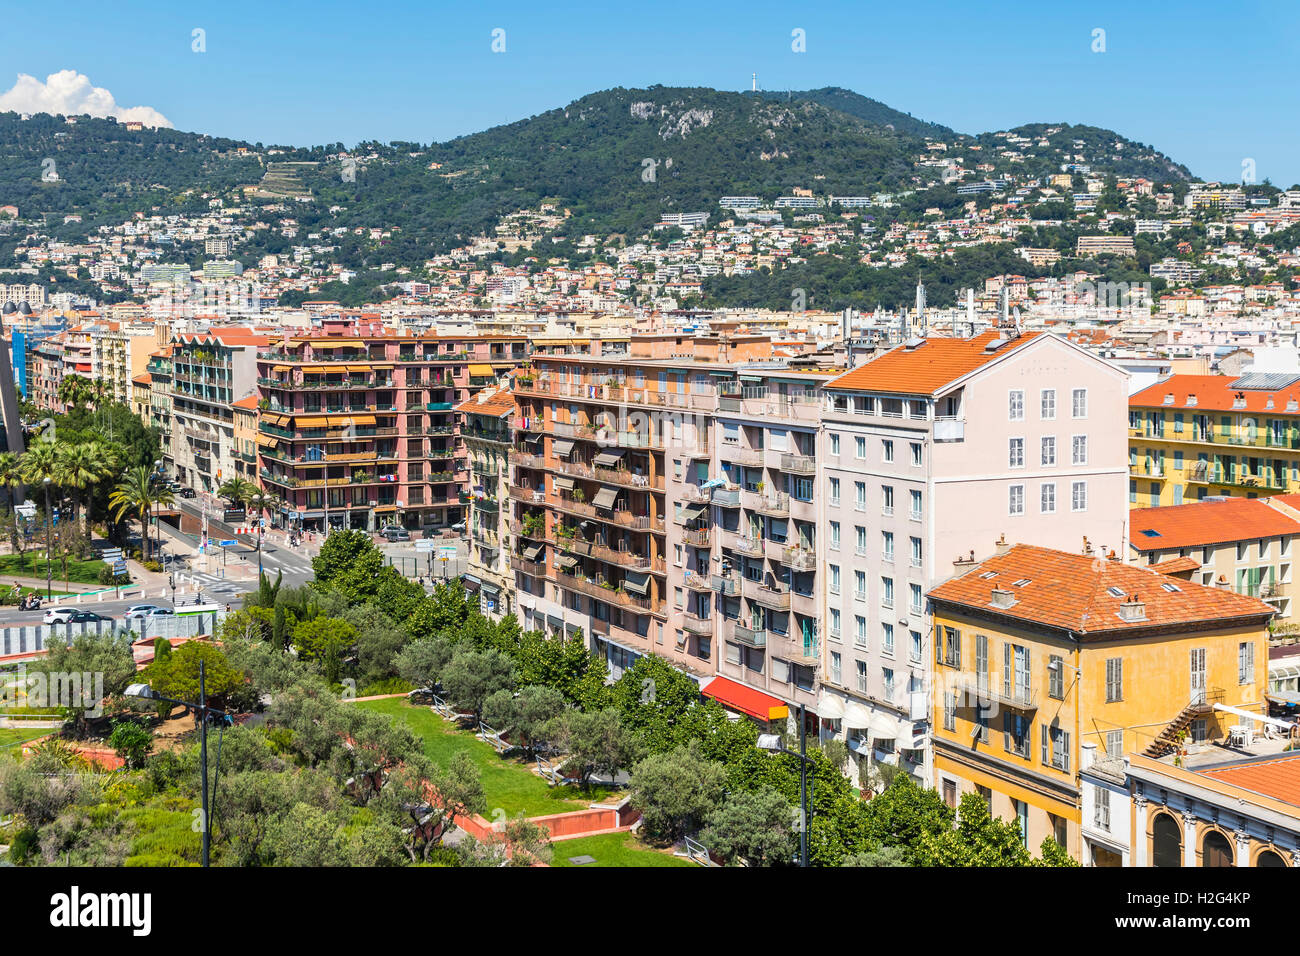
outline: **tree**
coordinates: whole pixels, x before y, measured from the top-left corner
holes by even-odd
[[[483,720],[501,733],[510,734],[516,743],[530,755],[536,742],[549,723],[565,709],[566,703],[562,694],[554,688],[543,685],[529,685],[522,688],[517,695],[502,689],[485,698],[483,706]]]
[[[700,700],[699,685],[687,675],[656,655],[647,655],[638,659],[623,675],[613,688],[613,701],[627,727],[640,737],[649,752],[662,753],[672,748],[677,741],[674,730],[689,708]]]
[[[720,764],[704,760],[696,742],[686,746],[680,746],[669,752],[650,756],[635,765],[632,771],[629,786],[633,806],[641,812],[646,831],[650,836],[667,841],[675,840],[688,833],[717,807],[721,799],[726,779],[726,769]]]
[[[359,530],[346,530],[331,533],[326,539],[319,554],[311,560],[315,576],[314,587],[321,589],[335,589],[347,596],[351,603],[358,603],[376,593],[381,572],[384,567],[382,554],[375,546],[367,533]]]
[[[121,521],[125,515],[134,514],[139,518],[141,525],[142,546],[144,557],[148,560],[150,549],[148,526],[154,504],[169,506],[174,502],[174,494],[165,486],[159,485],[154,471],[148,465],[140,465],[129,470],[109,496],[109,504],[115,520]]]
[[[136,769],[142,765],[145,758],[152,748],[153,742],[152,732],[135,720],[120,720],[113,723],[108,743],[125,762],[127,769]]]
[[[340,677],[344,652],[354,644],[357,634],[356,628],[345,620],[337,618],[318,618],[297,624],[293,630],[293,644],[304,659],[317,661],[321,664],[327,681],[332,684],[338,683]]]
[[[709,814],[700,839],[708,848],[729,862],[743,858],[752,866],[783,866],[792,864],[798,844],[799,810],[775,790],[764,788],[758,790],[733,794]]]
[[[141,674],[155,691],[163,696],[183,701],[198,703],[199,689],[199,662],[204,662],[204,689],[209,699],[226,694],[243,683],[243,675],[232,667],[220,649],[204,641],[194,640],[183,643],[162,661],[154,661]]]
[[[897,774],[887,789],[864,804],[862,809],[864,820],[863,836],[869,847],[896,846],[903,852],[908,866],[925,865],[926,852],[923,848],[924,838],[952,832],[954,811],[945,804],[936,790],[918,786],[905,774]]]
[[[906,852],[903,848],[891,846],[883,846],[877,849],[861,851],[846,855],[841,863],[841,867],[908,867]]]
[[[441,682],[449,698],[457,704],[470,710],[477,718],[481,711],[485,699],[496,691],[513,687],[514,681],[511,660],[494,649],[480,652],[470,649],[458,649],[442,671]]]
[[[227,499],[232,506],[246,503],[252,495],[259,493],[259,488],[244,478],[236,476],[227,480],[220,485],[217,490],[218,495]]]
[[[587,786],[592,775],[602,773],[612,778],[622,769],[631,767],[645,751],[639,740],[626,728],[614,707],[594,712],[584,712],[571,709],[564,710],[547,725],[544,732],[551,742],[568,755],[564,765],[570,771],[576,771],[583,785]]]
[[[392,661],[399,676],[417,688],[434,688],[438,683],[443,670],[450,661],[454,651],[453,644],[442,638],[432,638],[412,643],[403,648]]]

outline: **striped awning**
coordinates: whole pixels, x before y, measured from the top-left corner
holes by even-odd
[[[486,376],[490,377],[496,375],[491,365],[487,364],[469,364],[468,371],[471,376]]]
[[[612,468],[618,465],[622,456],[622,452],[616,452],[606,451],[597,454],[593,460],[594,465],[600,467]]]
[[[297,427],[302,428],[310,428],[325,427],[329,423],[327,418],[321,417],[303,417],[296,420]]]
[[[257,438],[257,442],[259,446],[270,448],[275,448],[278,444],[278,439],[271,436],[258,434]]]
[[[327,368],[320,366],[305,366],[302,371],[305,373],[310,373],[323,374],[327,372]]]
[[[616,488],[601,488],[596,494],[593,500],[594,507],[606,510],[612,510],[618,491]]]
[[[370,425],[376,425],[376,418],[372,415],[356,415],[352,417],[352,423],[357,426]]]
[[[650,578],[648,572],[629,571],[624,580],[624,585],[625,589],[642,596],[648,595]]]
[[[574,441],[565,439],[555,439],[553,442],[553,451],[556,456],[566,458],[572,453],[574,446]]]
[[[553,479],[553,485],[556,490],[571,491],[575,488],[575,483],[573,479],[556,475]]]
[[[687,522],[699,519],[707,510],[707,506],[699,503],[688,503],[682,509],[682,521]]]
[[[573,569],[576,565],[578,560],[576,556],[568,554],[558,554],[555,559],[555,565],[559,570],[566,571]]]

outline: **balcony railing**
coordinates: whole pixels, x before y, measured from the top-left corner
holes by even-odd
[[[721,595],[734,596],[740,593],[740,580],[738,576],[733,573],[728,575],[711,575],[710,582],[711,589],[718,591]]]
[[[775,610],[788,610],[790,606],[790,592],[788,584],[780,583],[770,586],[746,580],[745,584],[744,593],[747,598],[764,607]]]
[[[812,457],[796,455],[782,455],[780,459],[780,469],[791,474],[806,475],[814,475],[816,471],[816,461]]]
[[[750,627],[737,622],[732,625],[732,637],[736,642],[755,647],[765,647],[767,643],[767,629]]]
[[[788,546],[783,549],[780,559],[780,563],[798,571],[812,571],[816,569],[817,563],[815,551],[801,546]]]
[[[699,529],[688,529],[683,531],[683,542],[690,546],[702,548],[710,547],[711,535],[709,527]]]
[[[713,623],[711,619],[702,617],[693,612],[685,611],[681,615],[683,631],[702,636],[711,636],[713,632]]]
[[[649,611],[653,609],[652,602],[647,598],[642,598],[617,588],[606,582],[585,579],[565,572],[557,572],[554,579],[558,585],[584,593],[603,601],[620,605],[629,608],[634,608]]]

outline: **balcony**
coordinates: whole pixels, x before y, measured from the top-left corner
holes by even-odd
[[[767,643],[767,629],[749,627],[735,621],[731,628],[731,638],[738,643],[753,647],[765,647]]]
[[[986,673],[964,672],[956,675],[955,684],[974,699],[983,702],[995,702],[1001,706],[1017,711],[1030,712],[1038,709],[1036,688],[1013,685],[1009,690],[998,674],[990,675]]]
[[[740,577],[734,573],[726,575],[712,575],[710,579],[710,585],[711,589],[716,591],[720,594],[728,596],[734,596],[740,593]]]
[[[663,560],[652,560],[649,554],[634,552],[627,547],[625,542],[619,541],[620,547],[612,547],[599,541],[590,541],[576,534],[561,533],[558,528],[556,534],[546,539],[557,548],[570,553],[589,557],[624,568],[641,571],[650,571],[660,574],[664,573]]]
[[[763,467],[765,463],[765,453],[763,449],[743,448],[737,445],[729,445],[724,441],[719,448],[719,456],[721,460],[752,467]]]
[[[764,539],[751,537],[738,533],[732,533],[729,538],[729,547],[736,552],[753,557],[761,558],[764,554]]]
[[[547,573],[545,563],[530,561],[517,554],[512,553],[510,557],[510,565],[511,569],[535,577],[545,577]]]
[[[738,487],[723,488],[719,487],[714,489],[712,493],[712,503],[721,507],[738,507],[740,503],[741,493]]]
[[[773,586],[768,586],[746,580],[744,586],[744,596],[755,603],[772,610],[790,610],[790,594],[789,585],[784,583],[778,583]]]
[[[816,462],[814,458],[806,456],[785,454],[780,457],[780,470],[793,474],[802,475],[814,475],[816,471]]]
[[[817,561],[815,551],[801,546],[789,546],[783,549],[780,559],[780,563],[797,571],[816,571]]]
[[[710,548],[711,532],[709,528],[702,528],[700,529],[688,529],[683,531],[683,542],[688,545],[699,548]]]
[[[934,429],[934,441],[939,442],[955,442],[964,441],[965,420],[961,418],[945,416],[940,416],[935,418]]]
[[[788,493],[778,492],[755,497],[751,499],[750,509],[766,515],[780,517],[789,517],[790,499]]]
[[[685,570],[684,575],[685,589],[695,591],[709,591],[713,589],[708,577],[692,570]]]
[[[713,623],[711,619],[702,617],[695,613],[684,610],[681,615],[683,631],[700,636],[711,636],[713,632]]]
[[[783,652],[793,662],[803,664],[816,664],[821,660],[820,648],[820,642],[818,638],[806,639],[797,637],[789,641]]]
[[[560,586],[581,592],[605,602],[613,603],[623,607],[649,611],[653,610],[652,602],[647,598],[642,598],[615,587],[606,581],[589,580],[564,572],[556,572],[555,581]]]

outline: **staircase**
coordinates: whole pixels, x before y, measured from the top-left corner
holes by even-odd
[[[1223,691],[1215,689],[1207,692],[1205,698],[1191,701],[1157,736],[1143,751],[1144,756],[1155,759],[1165,756],[1175,750],[1178,745],[1178,735],[1189,727],[1194,720],[1213,709],[1213,700],[1222,698]]]

